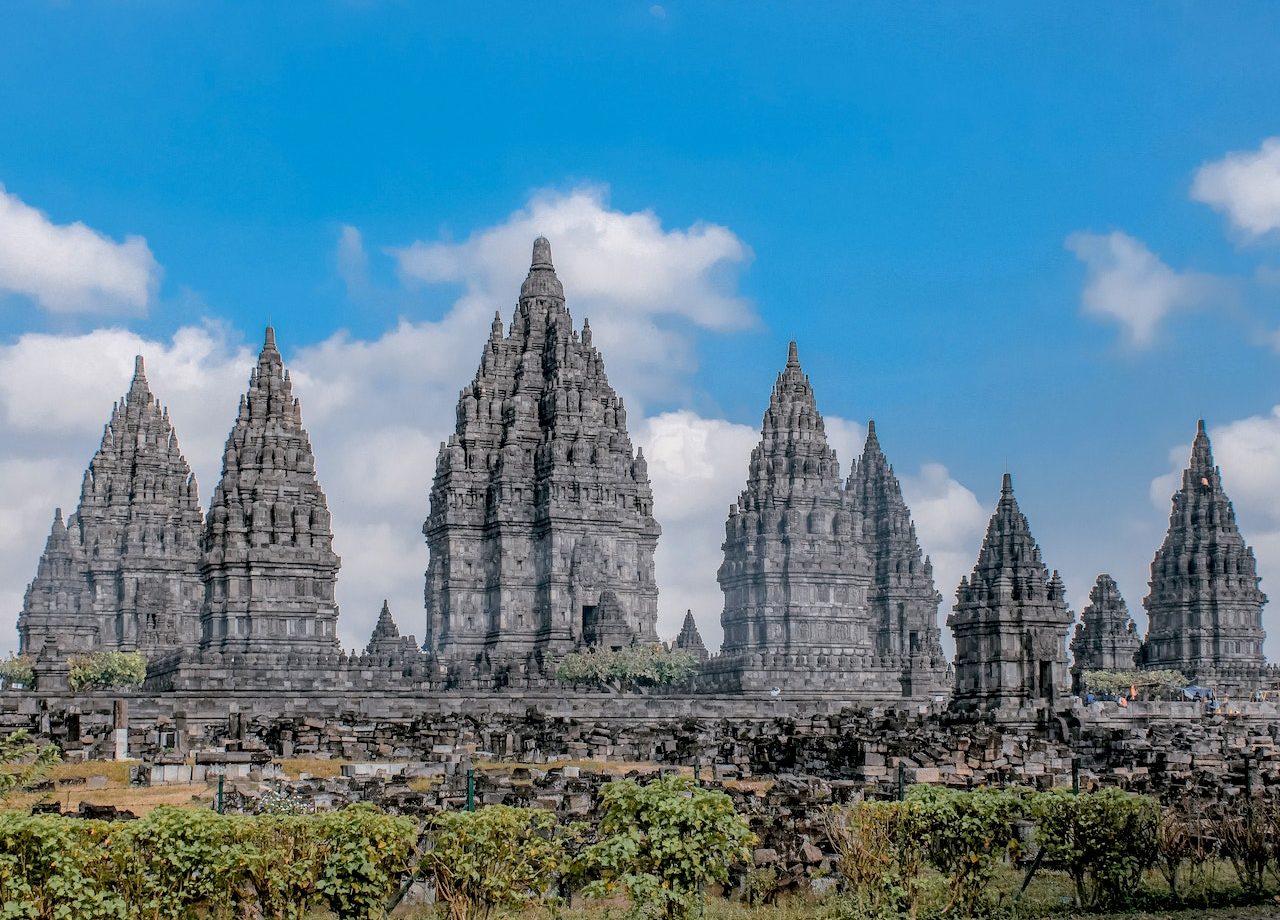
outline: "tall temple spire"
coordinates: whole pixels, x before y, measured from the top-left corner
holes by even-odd
[[[66,540],[76,558],[87,601],[69,600],[65,611],[48,606],[41,616],[23,616],[20,629],[23,645],[43,645],[48,631],[75,648],[163,651],[192,646],[198,637],[198,613],[201,594],[198,569],[201,516],[196,484],[165,410],[151,392],[140,354],[126,395],[114,405],[98,449],[84,475],[78,508],[67,522]],[[57,596],[71,598],[68,581]]]
[[[530,265],[508,332],[494,322],[474,380],[459,393],[456,430],[440,448],[425,531],[430,554],[426,591],[426,646],[457,686],[490,682],[523,685],[549,675],[563,655],[582,644],[656,642],[657,593],[652,557],[660,530],[652,515],[652,494],[645,461],[629,439],[624,402],[609,384],[602,357],[585,331],[577,335],[552,260],[550,243],[543,236],[534,241]]]
[[[674,642],[674,648],[685,651],[694,655],[699,662],[705,662],[710,656],[697,627],[691,609],[686,611],[682,626]]]
[[[1109,574],[1100,574],[1090,592],[1090,604],[1083,610],[1071,644],[1073,679],[1078,693],[1084,689],[1081,679],[1083,672],[1097,670],[1129,670],[1135,667],[1140,642],[1134,621],[1115,581]]]
[[[318,482],[310,439],[302,424],[300,407],[276,345],[274,330],[268,326],[263,347],[224,450],[222,477],[215,491],[207,522],[202,574],[208,586],[201,618],[203,648],[329,652],[337,650],[334,590],[339,561],[332,549],[331,519],[324,494]]]
[[[899,481],[881,448],[874,420],[870,420],[862,456],[852,464],[845,490],[862,517],[862,540],[872,560],[874,579],[868,598],[868,613],[878,655],[901,658],[903,686],[907,693],[931,694],[945,690],[947,662],[939,639],[938,608],[942,598],[935,588],[931,562],[923,556]]]
[[[1066,605],[1062,580],[1056,571],[1050,575],[1041,558],[1041,552],[1018,505],[1009,472],[1004,474],[1000,498],[989,525],[972,575],[961,581],[953,612],[947,621],[954,631],[956,646],[956,681],[952,701],[956,708],[988,710],[1016,708],[1059,701],[1069,692],[1065,637],[1073,615]]]
[[[402,637],[390,611],[388,600],[384,599],[380,613],[365,651],[366,655],[380,655],[411,656],[417,653],[416,643],[412,637]]]
[[[801,367],[795,342],[789,344],[785,367],[777,376],[761,426],[761,439],[751,453],[746,486],[730,509],[718,578],[724,597],[722,654],[709,664],[708,680],[720,690],[780,690],[831,693],[849,700],[919,694],[925,688],[903,681],[903,654],[878,649],[866,599],[875,591],[875,568],[863,542],[863,523],[855,496],[843,488],[835,452],[828,442],[811,383]]]
[[[1173,496],[1168,531],[1151,565],[1150,591],[1144,602],[1149,618],[1148,632],[1140,654],[1143,667],[1180,670],[1190,679],[1233,694],[1255,690],[1264,664],[1261,613],[1267,599],[1260,589],[1255,556],[1239,531],[1232,505],[1223,488],[1220,469],[1215,465],[1204,420],[1199,420],[1188,464],[1178,492]]]

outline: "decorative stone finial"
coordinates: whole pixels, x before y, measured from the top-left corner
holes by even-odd
[[[534,242],[532,256],[531,269],[543,269],[554,270],[554,266],[552,261],[551,248],[549,241],[544,236],[539,236]]]
[[[263,350],[276,350],[276,342],[274,328],[271,326],[267,326],[266,329],[264,345]]]
[[[785,365],[789,368],[799,368],[798,350],[796,341],[793,340],[789,342],[787,364]]]
[[[1003,475],[1001,491],[1001,495],[1013,495],[1013,490],[1011,474],[1006,471]]]
[[[144,360],[142,355],[136,355],[135,358],[134,377],[136,378],[145,377]]]

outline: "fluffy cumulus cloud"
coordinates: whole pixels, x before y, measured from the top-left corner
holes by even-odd
[[[1280,617],[1275,613],[1280,596],[1280,406],[1275,406],[1269,414],[1248,417],[1208,428],[1215,460],[1222,471],[1223,485],[1235,508],[1238,523],[1247,541],[1255,550],[1263,589],[1275,599],[1264,612],[1264,621],[1269,637],[1280,636]],[[1151,481],[1150,496],[1153,506],[1167,516],[1171,497],[1180,488],[1182,472],[1187,464],[1191,448],[1188,442],[1169,451],[1169,471]],[[1269,641],[1268,653],[1274,655],[1275,641]]]
[[[1174,312],[1201,306],[1219,290],[1219,283],[1209,275],[1175,271],[1158,257],[1142,242],[1120,231],[1105,234],[1077,232],[1068,237],[1065,245],[1086,265],[1087,279],[1080,299],[1083,312],[1120,324],[1128,345],[1141,349],[1152,344],[1161,323]]]
[[[960,580],[972,570],[991,510],[982,506],[973,492],[952,477],[945,466],[937,463],[926,463],[917,473],[901,476],[904,498],[911,509],[923,550],[931,557],[936,585],[943,596],[942,612],[943,621],[953,602]],[[949,641],[949,631],[944,629],[944,637]]]
[[[161,271],[144,238],[132,235],[119,243],[82,223],[55,224],[49,216],[9,193],[0,184],[0,292],[29,297],[51,313],[144,314],[158,286]]]
[[[603,188],[589,186],[564,193],[541,193],[501,224],[482,230],[460,242],[422,241],[392,250],[402,277],[409,283],[461,283],[465,291],[451,314],[459,324],[486,325],[496,309],[507,320],[528,266],[532,240],[540,234],[550,239],[558,275],[563,282],[576,320],[591,319],[595,343],[608,356],[611,381],[627,395],[640,399],[677,397],[695,364],[693,330],[725,331],[745,328],[757,321],[752,305],[736,292],[736,273],[752,258],[749,248],[726,227],[701,222],[685,229],[665,229],[653,211],[625,212],[609,208]]]
[[[1216,161],[1203,165],[1194,176],[1191,192],[1193,198],[1225,214],[1234,227],[1252,238],[1280,229],[1280,136],[1266,139],[1257,150],[1233,152]]]

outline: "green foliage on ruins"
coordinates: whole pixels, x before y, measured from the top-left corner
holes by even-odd
[[[1077,904],[1090,909],[1115,909],[1125,906],[1139,888],[1143,873],[1154,864],[1157,853],[1157,834],[1160,822],[1160,806],[1154,798],[1127,793],[1117,789],[1105,789],[1092,794],[1074,795],[1065,791],[1040,794],[1030,800],[1030,816],[1036,821],[1037,841],[1045,850],[1045,857],[1068,873],[1074,883]]]
[[[314,909],[326,909],[344,920],[372,920],[383,916],[383,908],[405,872],[418,829],[415,820],[385,815],[368,806],[356,806],[329,813],[309,816],[224,816],[209,812],[161,807],[138,821],[110,822],[43,815],[0,813],[0,916],[8,920],[41,920],[59,918],[82,920],[181,920],[194,916],[217,917],[250,916],[273,920],[300,920]]]
[[[52,766],[62,759],[56,746],[51,744],[39,745],[32,741],[28,730],[21,729],[0,738],[0,806],[13,793],[24,790],[44,777]]]
[[[135,652],[119,652],[107,651],[69,658],[70,669],[67,682],[72,691],[126,688],[140,686],[146,678],[147,660],[143,654]]]
[[[17,656],[11,655],[0,662],[0,686],[10,688],[19,687],[27,689],[34,687],[34,659],[28,655]]]
[[[669,650],[660,643],[633,646],[614,651],[591,650],[571,653],[564,658],[556,672],[557,681],[566,684],[625,688],[670,686],[687,680],[697,667],[697,660],[692,653],[679,649]]]
[[[547,893],[563,860],[564,851],[556,835],[556,820],[550,812],[494,804],[472,812],[445,812],[431,818],[431,847],[425,860],[435,881],[437,897],[451,920],[483,920],[497,911],[520,910],[538,902]]]
[[[702,914],[704,885],[726,881],[731,863],[748,860],[755,838],[745,820],[736,813],[732,800],[723,792],[701,788],[684,776],[666,776],[643,785],[627,779],[609,784],[604,790],[598,842],[585,847],[579,857],[584,874],[595,878],[583,890],[590,895],[604,896],[623,891],[632,904],[631,916],[637,920],[682,920]]]
[[[1096,694],[1129,695],[1131,688],[1136,688],[1139,693],[1145,695],[1155,692],[1164,695],[1180,691],[1191,683],[1187,677],[1178,670],[1134,670],[1112,671],[1091,670],[1084,672],[1084,686],[1087,691]]]

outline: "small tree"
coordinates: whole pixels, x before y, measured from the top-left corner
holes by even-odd
[[[613,782],[604,788],[599,842],[585,847],[580,858],[584,874],[595,879],[584,890],[589,895],[604,896],[622,889],[630,899],[632,918],[682,920],[700,914],[705,884],[726,881],[731,863],[749,858],[755,838],[726,793],[698,788],[689,778],[670,775],[642,785],[630,780]]]
[[[486,920],[497,911],[518,911],[538,901],[548,890],[564,854],[555,834],[555,817],[546,811],[493,804],[473,812],[445,812],[432,817],[431,848],[425,857],[436,884],[437,897],[446,907],[449,920]]]
[[[147,660],[141,653],[109,652],[98,652],[86,655],[69,658],[68,684],[71,690],[128,688],[141,685],[145,679],[147,670]]]
[[[29,732],[24,728],[0,739],[0,805],[12,794],[27,788],[44,777],[52,766],[62,760],[58,748],[51,744],[41,746],[31,740]]]
[[[34,660],[30,655],[11,656],[0,662],[0,686],[12,688],[17,687],[28,689],[34,686]]]
[[[667,686],[683,682],[691,676],[698,663],[693,654],[684,650],[669,650],[658,643],[650,645],[639,645],[612,651],[591,650],[568,654],[557,667],[556,678],[561,683],[632,689],[640,687]]]

